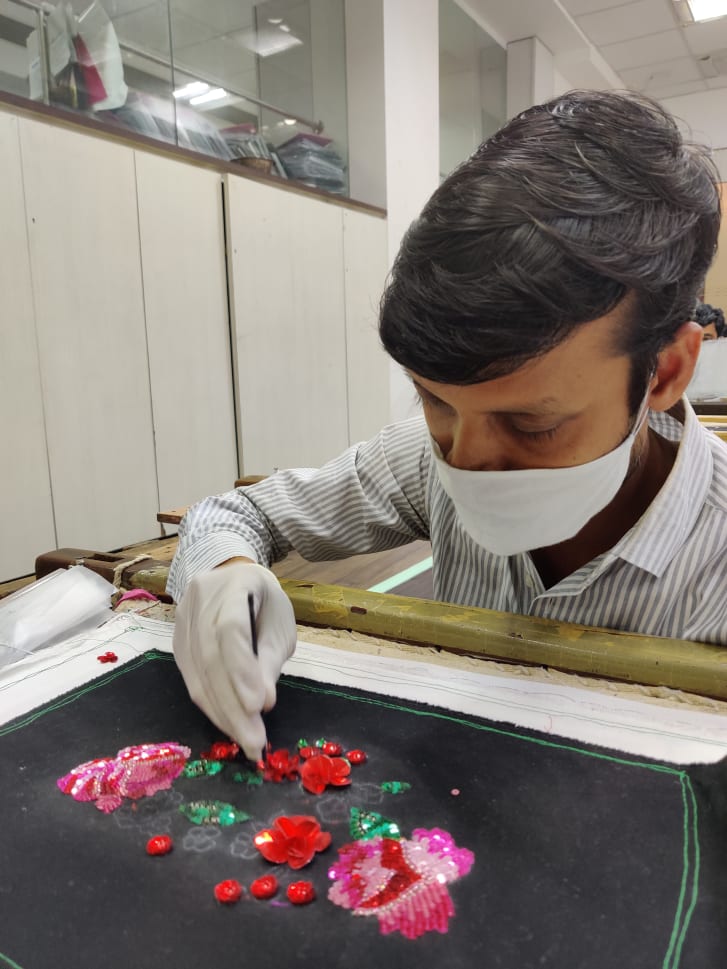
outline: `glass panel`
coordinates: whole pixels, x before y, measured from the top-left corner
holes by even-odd
[[[346,163],[347,135],[345,70],[344,0],[206,0],[65,0],[41,7],[40,0],[0,0],[0,90],[77,111],[158,139],[341,194],[347,191]]]
[[[496,131],[506,121],[506,51],[452,0],[440,0],[439,9],[440,51],[440,173],[443,178],[475,150],[480,143]]]

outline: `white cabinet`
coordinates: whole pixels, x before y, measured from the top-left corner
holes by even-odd
[[[58,544],[106,550],[149,537],[153,531],[158,502],[141,270],[133,150],[117,144],[23,118],[20,123],[26,211],[33,280],[37,334],[49,464]]]
[[[238,472],[227,299],[221,175],[217,172],[137,150],[135,154],[143,282],[160,508],[167,509],[185,506],[208,495],[231,489]]]
[[[241,459],[244,474],[268,474],[276,467],[316,466],[337,455],[348,445],[348,431],[342,227],[342,208],[315,199],[229,175],[226,180],[233,343]]]
[[[275,467],[318,466],[354,442],[372,435],[388,420],[388,362],[378,343],[375,320],[386,273],[386,223],[380,215],[144,150],[54,124],[0,112],[0,291],[0,407],[5,418],[3,474],[0,478],[0,582],[32,571],[36,555],[62,545],[109,551],[158,534],[156,513],[230,488],[237,474],[270,473]]]
[[[228,175],[226,180],[229,244],[228,256],[241,461],[245,474],[270,473],[274,468],[317,466],[339,454],[348,444],[371,436],[389,420],[388,361],[379,344],[376,326],[378,306],[386,275],[386,223],[381,217]]]
[[[342,209],[343,232],[346,338],[346,357],[348,381],[348,419],[350,444],[368,439],[390,421],[389,358],[381,346],[378,334],[379,305],[384,288],[388,266],[387,251],[387,225],[384,219],[375,215],[350,209]]]
[[[25,219],[18,119],[7,114],[0,114],[0,267],[0,291],[2,302],[0,309],[0,412],[3,417],[2,472],[0,476],[0,579],[33,573],[35,555],[56,547],[46,446],[33,306],[33,294]]]

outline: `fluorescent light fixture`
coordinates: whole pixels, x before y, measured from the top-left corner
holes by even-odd
[[[284,124],[287,125],[291,126],[296,124],[296,119],[290,118],[285,118],[284,120]]]
[[[189,104],[195,106],[215,101],[222,100],[228,96],[226,90],[222,88],[214,88],[198,96],[191,98]]]
[[[702,22],[727,16],[727,0],[687,0],[687,5],[692,17],[695,22]]]
[[[183,99],[191,98],[203,94],[209,90],[209,86],[207,83],[199,81],[195,81],[189,83],[178,89],[174,90],[173,94],[174,98]]]

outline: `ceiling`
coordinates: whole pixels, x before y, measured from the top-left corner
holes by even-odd
[[[727,17],[701,24],[681,24],[674,0],[507,0],[459,0],[502,45],[535,34],[553,52],[557,66],[571,83],[586,86],[626,87],[661,99],[727,87]]]

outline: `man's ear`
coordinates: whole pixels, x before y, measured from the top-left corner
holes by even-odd
[[[652,381],[649,400],[649,408],[655,411],[666,411],[682,397],[694,373],[702,343],[702,329],[695,321],[689,321],[682,325],[671,342],[658,354],[656,371]]]

